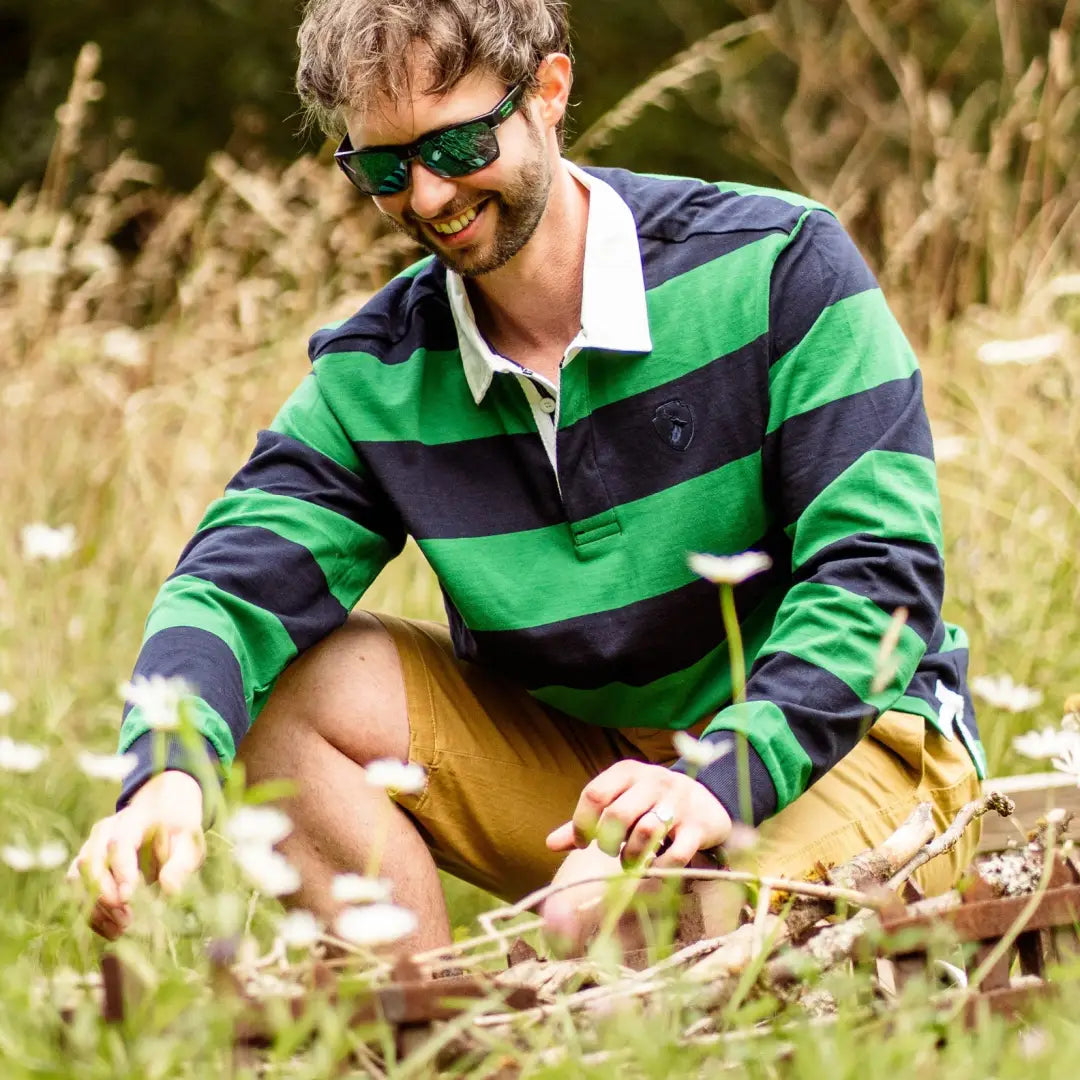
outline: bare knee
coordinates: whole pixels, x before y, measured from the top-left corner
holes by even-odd
[[[375,616],[357,611],[337,630],[292,663],[280,676],[268,701],[237,750],[251,781],[295,775],[307,750],[330,747],[362,765],[384,756],[404,760],[408,755],[409,731],[405,691],[400,660],[392,638]]]

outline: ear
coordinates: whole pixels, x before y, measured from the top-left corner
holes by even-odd
[[[562,53],[551,53],[542,61],[537,71],[538,87],[534,96],[539,119],[545,128],[554,129],[563,118],[567,110],[573,80],[572,63],[569,57]]]

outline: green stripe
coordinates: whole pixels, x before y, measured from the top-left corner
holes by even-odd
[[[940,553],[943,548],[940,505],[937,493],[935,466],[929,459],[906,453],[874,450],[866,452],[813,500],[796,522],[785,530],[793,540],[793,567],[797,569],[828,545],[860,532],[886,539],[906,539],[934,544]]]
[[[323,397],[314,375],[309,375],[300,384],[279,411],[270,426],[271,430],[288,436],[315,449],[338,464],[355,472],[359,467],[359,461],[355,452]]]
[[[559,686],[550,686],[531,691],[534,697],[584,722],[605,727],[648,727],[677,730],[687,727],[720,708],[732,695],[729,647],[726,640],[694,664],[642,686],[614,682],[597,689],[585,690]],[[781,592],[763,601],[743,622],[742,631],[747,667],[752,666],[755,654],[767,640]]]
[[[230,764],[235,757],[236,750],[230,729],[219,713],[204,701],[196,697],[184,697],[183,702],[187,707],[186,712],[199,732],[211,743],[219,757],[226,764]],[[118,753],[124,753],[139,737],[150,729],[142,719],[142,709],[137,706],[132,708],[123,721],[119,738]]]
[[[271,686],[281,671],[296,654],[296,647],[279,619],[270,612],[222,590],[206,580],[190,575],[182,575],[168,580],[158,593],[145,627],[143,643],[158,632],[176,627],[194,627],[216,635],[230,648],[239,663],[244,686],[244,695],[250,711],[257,696]]]
[[[382,537],[332,510],[289,496],[268,493],[256,488],[230,492],[210,505],[199,527],[199,531],[223,527],[262,527],[306,549],[322,569],[331,593],[347,611],[351,609],[389,559],[391,549]]]
[[[779,706],[768,701],[753,701],[731,705],[722,711],[706,729],[705,734],[728,731],[743,733],[761,758],[773,781],[777,796],[777,811],[782,810],[806,790],[812,768],[812,762],[797,740]]]
[[[568,427],[598,408],[675,380],[735,351],[767,333],[769,313],[769,275],[773,261],[788,239],[784,235],[768,234],[761,239],[667,281],[647,292],[646,297],[653,352],[636,356],[588,350],[562,371],[560,428]],[[739,288],[740,300],[726,309],[724,319],[716,318],[717,299],[735,288]]]
[[[876,694],[871,693],[876,658],[881,640],[890,627],[891,616],[870,599],[836,586],[803,581],[790,589],[776,617],[773,632],[759,656],[785,652],[826,671],[843,681],[862,702],[878,710],[888,709],[912,678],[925,651],[925,644],[916,632],[907,626],[902,628],[894,657],[898,670],[885,689]]]
[[[800,343],[774,364],[770,371],[770,414],[767,431],[771,433],[788,419],[849,395],[909,376],[917,369],[917,359],[879,289],[872,289],[844,299],[826,308]]]
[[[566,523],[529,531],[484,537],[420,540],[419,545],[469,627],[475,631],[524,629],[592,613],[612,610],[677,589],[695,579],[686,562],[686,553],[695,549],[728,555],[743,551],[766,532],[766,511],[760,489],[760,453],[755,453],[714,471],[599,515],[597,519],[617,518],[624,533],[598,542],[610,546],[592,559],[576,555],[570,526]],[[676,551],[658,535],[657,522],[678,521]],[[580,532],[586,522],[573,526]]]

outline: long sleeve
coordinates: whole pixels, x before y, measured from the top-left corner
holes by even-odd
[[[384,492],[368,473],[321,393],[316,375],[307,376],[267,430],[260,432],[252,456],[209,509],[152,605],[134,675],[181,677],[196,691],[188,703],[211,759],[227,767],[285,666],[340,625],[387,561],[402,549],[405,530]],[[153,772],[152,735],[139,707],[127,706],[118,748],[135,753],[138,763],[125,782],[118,804],[123,805]],[[168,766],[195,772],[179,744],[168,746]]]
[[[769,414],[762,459],[765,488],[791,546],[791,585],[748,674],[746,702],[723,708],[706,731],[706,738],[723,739],[733,731],[745,732],[750,748],[750,793],[755,825],[788,805],[852,749],[877,718],[904,694],[939,624],[944,581],[940,511],[931,439],[917,361],[862,258],[840,225],[826,211],[808,210],[774,263],[770,291]],[[698,778],[740,819],[737,756],[730,754],[707,767]],[[879,643],[899,606],[910,612],[895,652],[896,672],[881,692],[872,691]]]

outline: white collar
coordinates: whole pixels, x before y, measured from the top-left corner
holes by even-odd
[[[582,326],[574,345],[618,352],[647,353],[652,350],[641,256],[635,221],[628,205],[610,185],[563,159],[564,167],[591,193],[583,271]],[[521,372],[521,368],[492,350],[478,330],[472,308],[462,277],[452,271],[447,271],[447,293],[458,336],[464,371],[476,403],[480,405],[496,372]]]

